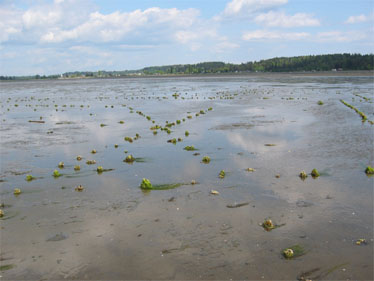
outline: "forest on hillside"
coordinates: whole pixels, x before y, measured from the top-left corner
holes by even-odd
[[[241,72],[289,72],[312,71],[329,71],[333,69],[340,70],[373,70],[374,55],[372,54],[365,55],[357,54],[332,54],[330,55],[303,56],[289,57],[282,57],[252,62],[237,64],[218,62],[208,62],[195,64],[175,65],[149,67],[142,69],[142,72],[146,74],[170,74],[177,73],[175,74],[214,73]]]

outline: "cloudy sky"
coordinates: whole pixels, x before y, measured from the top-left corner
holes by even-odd
[[[170,0],[58,0],[51,1],[26,0],[0,0],[0,75],[15,75],[54,74],[78,70],[115,70],[138,69],[146,66],[159,65],[193,63],[207,61],[219,61],[239,63],[275,57],[349,52],[348,53],[374,53],[374,5],[372,0]]]

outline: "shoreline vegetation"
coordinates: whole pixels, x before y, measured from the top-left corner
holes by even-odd
[[[372,76],[374,68],[374,54],[368,54],[364,55],[358,54],[328,54],[326,55],[304,56],[274,58],[265,60],[236,64],[220,62],[206,62],[194,64],[184,64],[146,67],[138,70],[110,71],[101,70],[97,71],[84,71],[66,72],[62,74],[47,75],[15,76],[0,76],[0,81],[53,79],[79,79],[102,78],[148,77],[202,76],[219,75],[257,75],[273,73],[278,74],[316,75],[327,74],[337,76],[352,73],[368,76]]]

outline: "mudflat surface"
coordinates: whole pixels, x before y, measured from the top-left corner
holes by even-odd
[[[256,76],[183,77],[0,82],[1,119],[0,136],[1,152],[0,191],[3,216],[0,220],[1,232],[1,275],[3,280],[66,279],[201,279],[205,280],[238,279],[293,280],[298,279],[373,280],[373,178],[365,174],[366,167],[374,164],[374,126],[340,101],[344,100],[365,114],[369,120],[374,121],[373,92],[373,77],[354,75],[340,76],[260,75]],[[155,184],[183,184],[174,189],[144,191],[139,188],[143,177]],[[303,255],[287,260],[282,255],[281,251],[294,245],[302,247]],[[321,177],[301,180],[298,175],[303,169],[309,174],[316,167]],[[267,232],[261,225],[268,217],[279,227]],[[169,135],[166,130],[149,130],[156,125],[163,127],[174,122]],[[136,159],[131,164],[123,161],[130,154]],[[182,148],[192,145],[198,150],[188,152]],[[205,155],[212,159],[207,165],[201,161]],[[13,193],[14,188],[20,188],[22,193],[16,197]],[[56,178],[51,175],[56,168],[62,176]],[[356,240],[366,239],[366,244],[356,245]],[[109,171],[96,172],[98,165]],[[80,192],[74,190],[80,184],[85,189]],[[36,178],[26,182],[26,175],[31,175]],[[87,165],[87,160],[95,160],[97,164]],[[222,169],[226,174],[223,179],[218,176]],[[175,144],[166,141],[182,138]],[[134,142],[125,141],[124,137],[131,137]],[[212,195],[211,190],[218,191],[219,195]],[[64,168],[57,167],[62,160]],[[73,169],[80,164],[79,172]]]

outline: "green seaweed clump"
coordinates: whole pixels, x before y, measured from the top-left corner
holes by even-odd
[[[299,245],[294,245],[282,250],[282,253],[285,258],[288,259],[296,258],[305,254],[305,251],[303,247]]]
[[[321,100],[316,103],[319,105],[323,105],[324,104]]]
[[[75,191],[81,192],[85,189],[84,188],[82,185],[80,185],[76,187],[75,186]]]
[[[153,189],[153,187],[150,181],[151,180],[149,180],[145,178],[144,177],[140,186],[141,189]]]
[[[210,161],[210,157],[209,156],[205,156],[202,158],[202,162],[206,164],[208,164]]]
[[[15,188],[13,193],[15,194],[13,195],[17,195],[21,194],[21,190],[19,188]]]
[[[78,155],[76,158],[77,161],[81,161],[82,160],[82,156]]]
[[[87,165],[91,165],[96,164],[96,161],[94,160],[87,160],[86,163]]]
[[[304,180],[308,177],[308,176],[305,171],[301,171],[303,172],[300,172],[299,177]]]
[[[292,258],[294,255],[294,253],[292,249],[288,248],[289,249],[285,249],[283,252],[284,257],[288,259]]]
[[[104,170],[102,166],[98,166],[97,168],[97,172],[100,173],[102,173]]]
[[[64,162],[60,161],[62,162],[59,162],[58,167],[60,168],[64,168]]]
[[[262,225],[265,230],[269,231],[275,228],[275,226],[271,219],[265,219]]]
[[[114,147],[117,148],[118,148],[118,144],[114,144]]]
[[[180,124],[182,122],[180,120],[176,120],[176,124]]]
[[[359,239],[355,242],[357,246],[358,245],[362,245],[362,244],[366,245],[367,243],[365,239],[361,238]]]
[[[171,143],[176,144],[177,140],[178,139],[175,138],[167,140],[168,143]]]
[[[74,168],[75,171],[79,171],[80,169],[80,165],[75,165]]]
[[[186,137],[189,136],[189,132],[187,131],[185,131],[185,135]]]
[[[15,267],[15,265],[13,264],[7,264],[5,265],[1,265],[0,267],[0,271],[4,271],[9,270]]]
[[[91,151],[92,154],[94,154],[98,152],[94,149],[92,150]]]
[[[122,120],[118,122],[121,124],[124,124],[124,121]]]
[[[26,176],[26,181],[31,181],[35,179],[36,178],[29,174],[27,175]]]
[[[133,141],[134,140],[130,137],[125,137],[124,140],[129,142],[132,143]]]
[[[0,218],[4,216],[4,214],[3,210],[0,209]]]
[[[365,170],[365,173],[368,175],[374,175],[374,167],[368,166],[367,167]]]
[[[134,159],[133,155],[129,154],[131,155],[129,155],[125,158],[124,162],[131,163],[135,161],[135,157]]]
[[[58,170],[54,170],[53,172],[53,176],[56,178],[61,176],[60,172]]]
[[[225,171],[223,170],[221,170],[219,174],[219,178],[224,178],[225,176]]]
[[[314,178],[316,178],[320,176],[320,174],[317,169],[313,169],[311,173],[311,176]]]

